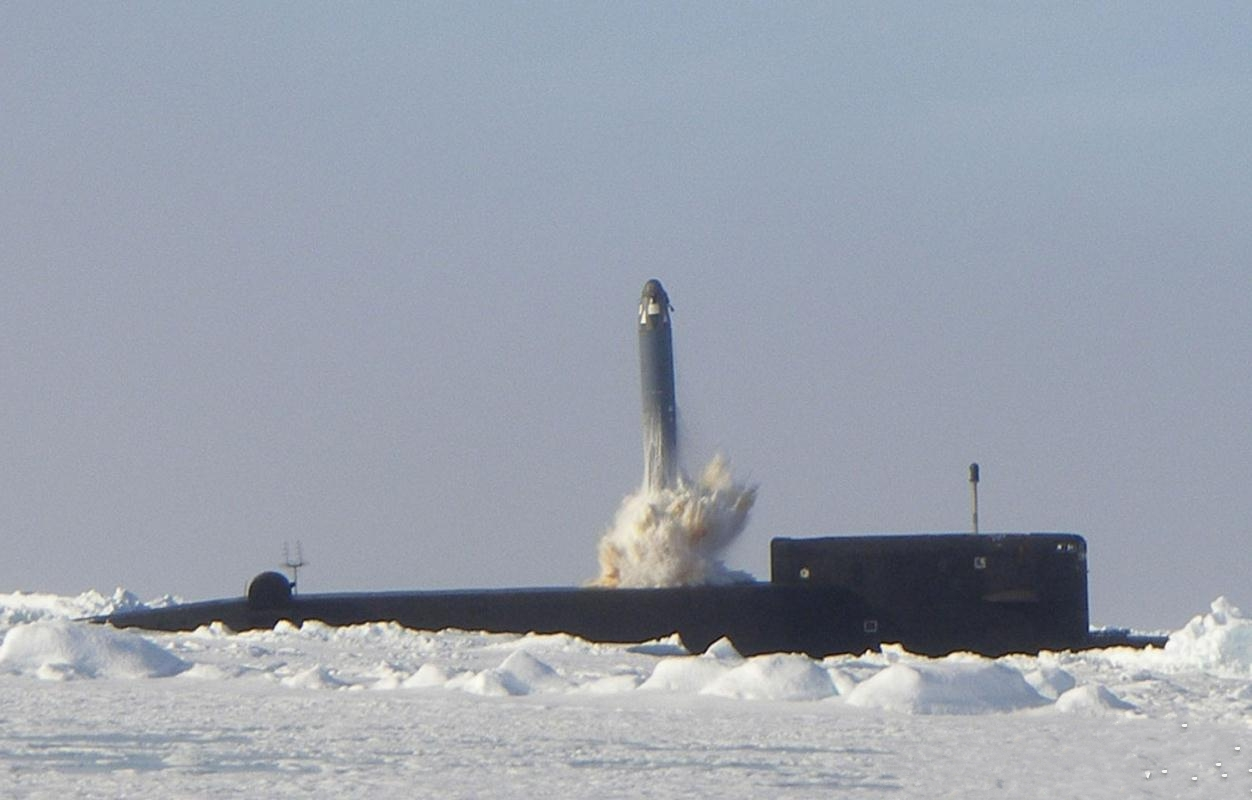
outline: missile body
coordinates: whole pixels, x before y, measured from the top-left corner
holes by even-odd
[[[660,282],[654,278],[645,283],[640,301],[638,323],[642,397],[642,415],[645,463],[644,488],[652,491],[676,484],[677,471],[677,436],[675,388],[669,299]]]

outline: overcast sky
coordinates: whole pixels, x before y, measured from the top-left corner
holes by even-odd
[[[596,542],[642,474],[635,308],[644,280],[660,277],[673,299],[681,433],[688,470],[720,451],[761,491],[750,526],[727,562],[767,579],[771,536],[969,530],[968,463],[980,461],[982,530],[1079,532],[1088,538],[1093,623],[1176,628],[1220,594],[1252,607],[1252,6],[1244,3],[733,4],[720,3],[150,4],[12,2],[0,9],[0,592],[129,589],[199,599],[239,594],[252,575],[281,561],[283,541],[304,543],[304,591],[578,584],[597,575]]]

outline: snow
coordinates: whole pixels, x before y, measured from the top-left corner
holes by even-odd
[[[177,601],[167,596],[158,601],[142,604],[137,596],[119,587],[112,595],[107,597],[95,591],[88,591],[76,597],[67,597],[41,593],[14,592],[6,595],[0,594],[0,628],[7,628],[17,624],[44,619],[60,619],[112,614],[118,612],[132,610],[145,606],[152,607],[165,607]]]
[[[1042,663],[1035,669],[1025,672],[1023,676],[1029,685],[1039,694],[1048,699],[1055,700],[1063,693],[1075,688],[1076,682],[1071,674],[1053,664]]]
[[[77,617],[140,602],[122,592],[71,597],[18,593],[0,596],[0,794],[19,798],[147,796],[233,797],[245,793],[359,797],[428,796],[672,797],[721,796],[962,797],[1252,797],[1252,621],[1223,597],[1171,635],[1164,649],[1067,652],[989,659],[969,654],[926,659],[891,646],[877,652],[814,659],[792,653],[742,657],[726,639],[702,653],[686,653],[675,640],[598,645],[567,636],[414,631],[388,622],[340,628],[314,623],[236,634],[217,624],[178,634],[136,633],[72,621]]]
[[[1120,699],[1104,686],[1099,684],[1088,684],[1070,689],[1057,698],[1055,704],[1057,710],[1064,713],[1100,714],[1109,711],[1133,711],[1136,707]]]
[[[754,657],[720,676],[702,689],[700,693],[747,700],[813,701],[832,696],[837,692],[830,674],[817,663],[804,656],[789,654],[768,654]]]
[[[74,678],[120,678],[167,677],[186,670],[191,665],[145,638],[133,633],[75,623],[65,620],[48,620],[21,625],[9,631],[0,645],[0,670],[59,680]]]
[[[1222,673],[1247,676],[1252,675],[1252,623],[1223,596],[1212,603],[1210,613],[1194,617],[1185,627],[1171,635],[1165,649],[1175,662]]]
[[[940,662],[894,663],[856,686],[847,696],[847,702],[854,706],[910,713],[933,714],[974,714],[1013,711],[1044,705],[1047,701],[1027,683],[1022,673],[1012,667],[986,660],[970,662],[945,660]]]
[[[687,657],[672,657],[657,663],[640,688],[646,690],[688,694],[695,694],[724,676],[731,668],[721,660],[702,656],[689,656]]]

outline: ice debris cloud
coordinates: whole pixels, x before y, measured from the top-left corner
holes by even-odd
[[[751,576],[726,568],[720,557],[746,527],[749,513],[755,501],[756,487],[739,484],[732,477],[727,459],[719,455],[710,462],[696,481],[679,477],[674,486],[655,489],[643,488],[623,500],[612,526],[603,536],[599,545],[600,576],[591,583],[600,587],[646,588],[730,583],[751,580]]]

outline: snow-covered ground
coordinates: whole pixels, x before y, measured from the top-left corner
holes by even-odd
[[[337,629],[317,624],[238,634],[214,626],[183,634],[143,634],[74,622],[74,617],[137,605],[135,597],[120,591],[111,596],[0,595],[0,797],[230,797],[243,796],[432,797],[1003,797],[1008,798],[1251,797],[1252,789],[1252,622],[1223,599],[1174,634],[1164,650],[1116,649],[989,660],[965,654],[929,660],[897,650],[816,660],[791,654],[741,658],[725,640],[694,656],[673,641],[601,646],[570,637],[412,631],[389,623]]]

